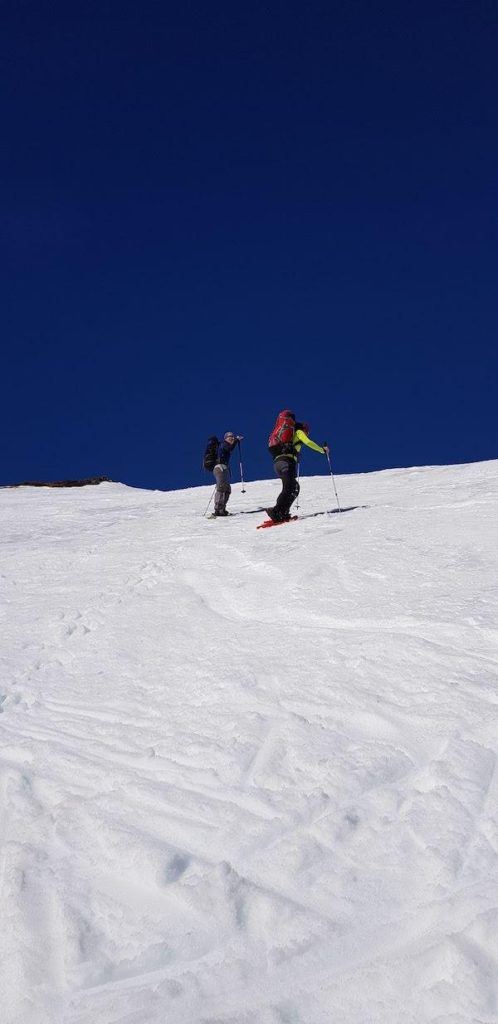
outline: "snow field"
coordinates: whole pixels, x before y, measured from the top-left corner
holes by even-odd
[[[497,529],[498,463],[382,472],[336,479],[340,500],[350,511],[338,515],[330,477],[302,479],[301,521],[266,531],[255,530],[264,513],[211,521],[203,518],[211,487],[168,493],[139,491],[116,484],[62,491],[25,488],[0,492],[1,675],[0,680],[0,994],[4,1024],[378,1024],[487,1024],[498,1021],[498,584]],[[249,511],[275,500],[277,481],[234,486],[231,511]]]

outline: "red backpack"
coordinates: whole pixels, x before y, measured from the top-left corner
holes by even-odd
[[[295,429],[295,417],[293,413],[288,410],[283,410],[278,416],[273,430],[268,440],[268,447],[271,455],[274,458],[282,454],[287,454],[291,452]]]

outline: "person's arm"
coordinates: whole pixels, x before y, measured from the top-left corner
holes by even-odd
[[[301,428],[298,428],[295,432],[295,436],[294,440],[304,444],[310,448],[324,455],[328,449],[324,446],[320,446],[309,438]]]

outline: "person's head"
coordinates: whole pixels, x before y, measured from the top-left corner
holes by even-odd
[[[228,442],[230,444],[234,444],[235,442],[235,436],[233,432],[229,431],[224,434],[224,440]]]

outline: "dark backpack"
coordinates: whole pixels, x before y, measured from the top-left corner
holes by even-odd
[[[273,430],[268,439],[268,448],[273,458],[283,454],[287,454],[291,453],[295,430],[295,419],[293,414],[288,410],[283,410],[278,416]]]
[[[220,442],[218,438],[213,435],[208,440],[205,450],[203,460],[203,468],[208,471],[212,471],[217,461],[217,455]]]

